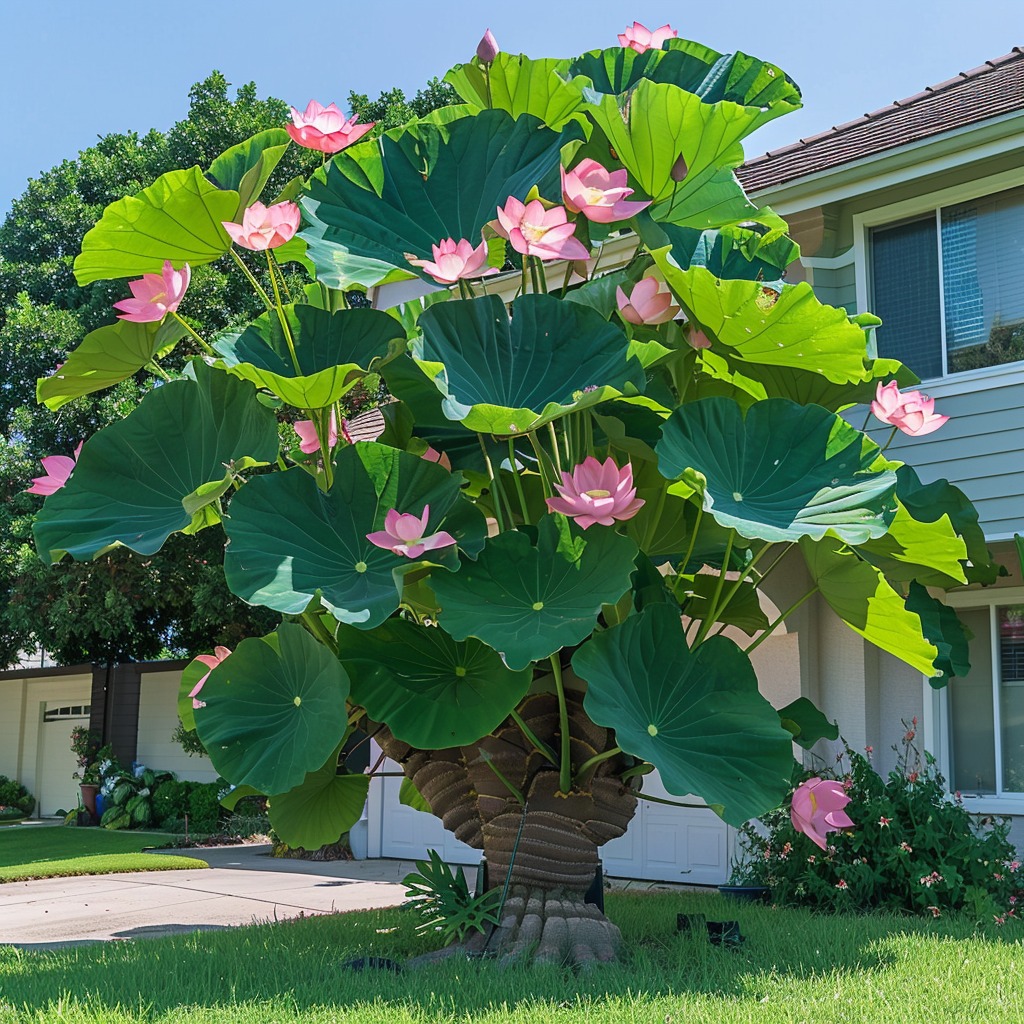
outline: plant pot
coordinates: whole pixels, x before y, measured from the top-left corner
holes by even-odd
[[[100,786],[93,784],[86,784],[82,783],[80,789],[82,803],[92,818],[96,818],[97,814],[96,802]]]
[[[27,815],[23,813],[19,813],[15,814],[0,814],[0,827],[11,825],[16,825],[27,819]]]
[[[720,894],[737,899],[753,902],[769,903],[771,899],[771,887],[762,886],[722,885],[717,887]]]

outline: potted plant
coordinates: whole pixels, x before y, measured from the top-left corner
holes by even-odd
[[[101,782],[97,756],[101,744],[95,732],[84,726],[77,726],[71,731],[70,748],[77,760],[78,768],[73,777],[80,780],[80,790],[83,805],[93,819],[97,818],[96,797]]]

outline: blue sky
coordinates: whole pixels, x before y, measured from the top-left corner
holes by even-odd
[[[310,97],[343,103],[350,89],[372,95],[396,85],[413,92],[430,77],[471,56],[484,29],[490,27],[504,50],[539,56],[566,56],[616,43],[616,33],[635,18],[654,28],[668,21],[684,35],[724,51],[744,50],[782,66],[802,86],[806,107],[765,127],[747,144],[752,155],[856,117],[1024,44],[1020,0],[855,0],[791,0],[787,3],[716,0],[702,4],[651,0],[516,0],[504,4],[418,0],[307,0],[295,5],[264,0],[177,0],[172,4],[147,4],[139,0],[6,0],[0,4],[0,32],[6,43],[0,67],[0,93],[7,98],[7,122],[0,145],[0,216],[24,189],[27,179],[113,131],[165,129],[186,113],[188,87],[217,67],[235,86],[254,79],[262,95],[272,94],[302,107]]]

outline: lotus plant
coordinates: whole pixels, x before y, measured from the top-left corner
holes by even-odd
[[[918,391],[901,392],[896,381],[885,384],[878,382],[875,399],[871,404],[871,412],[880,420],[910,436],[922,436],[936,431],[948,421],[949,416],[934,413],[934,399]]]
[[[737,59],[632,25],[621,47],[557,63],[500,55],[491,35],[446,77],[463,102],[371,138],[333,106],[293,111],[289,137],[331,158],[273,202],[284,131],[265,131],[216,159],[220,173],[179,170],[109,208],[85,237],[75,268],[80,284],[131,277],[135,286],[118,311],[154,323],[175,311],[188,284],[183,257],[216,265],[253,290],[258,316],[231,306],[235,281],[190,330],[220,329],[190,361],[146,330],[97,328],[38,391],[50,409],[125,378],[155,374],[136,409],[92,435],[79,460],[48,456],[31,490],[48,495],[34,521],[35,544],[46,561],[88,560],[119,545],[148,558],[174,535],[223,530],[224,578],[236,597],[281,619],[276,630],[206,655],[186,672],[178,708],[223,777],[268,796],[282,840],[311,849],[336,840],[358,819],[370,779],[344,759],[353,727],[364,728],[457,838],[484,853],[493,885],[508,891],[497,933],[465,940],[465,950],[583,965],[617,956],[619,930],[585,903],[603,843],[625,834],[650,771],[660,773],[659,794],[697,795],[733,826],[779,807],[790,792],[794,747],[837,735],[828,716],[805,699],[779,711],[759,692],[752,652],[799,609],[811,633],[826,615],[933,680],[963,669],[970,647],[954,613],[932,595],[936,582],[990,584],[998,575],[966,496],[942,480],[923,486],[842,414],[862,386],[900,373],[872,356],[864,325],[785,279],[796,248],[735,180],[740,135],[801,100],[793,82],[754,57],[742,57],[743,75],[721,76]],[[793,821],[820,847],[831,829],[851,827],[843,793],[821,782],[793,795]],[[875,411],[907,432],[927,433],[942,421],[924,396],[882,384]],[[295,259],[283,275],[273,250],[296,238]],[[259,279],[234,246],[267,253]],[[783,594],[786,611],[770,622],[756,612]]]
[[[74,469],[84,442],[80,442],[75,449],[72,457],[59,455],[46,456],[40,460],[46,474],[33,479],[32,485],[25,492],[46,496],[54,493],[66,485]]]
[[[823,850],[827,848],[827,833],[846,828],[855,828],[855,824],[843,810],[851,799],[840,781],[813,777],[800,785],[793,794],[791,806],[791,820],[795,829],[803,833]]]
[[[189,265],[185,263],[180,270],[175,270],[170,260],[165,260],[161,272],[157,274],[146,274],[140,279],[128,283],[133,297],[114,303],[114,308],[122,311],[119,315],[119,319],[140,323],[156,322],[177,310],[189,286],[191,274]]]
[[[291,112],[292,124],[286,126],[286,130],[293,140],[301,146],[327,154],[334,154],[356,142],[374,127],[373,123],[358,124],[355,117],[346,119],[335,103],[325,107],[315,100],[311,99],[302,113],[293,106]]]

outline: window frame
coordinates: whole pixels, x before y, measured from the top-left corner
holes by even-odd
[[[926,676],[922,676],[924,717],[923,740],[924,748],[936,757],[939,769],[946,780],[947,788],[951,787],[952,751],[949,688],[933,689]],[[971,813],[1024,815],[1024,792],[1002,792],[1002,762],[1001,757],[1002,735],[998,670],[992,673],[991,686],[993,706],[996,794],[971,795],[963,794],[964,805]],[[944,603],[953,608],[989,611],[990,630],[989,639],[992,649],[992,663],[995,670],[998,665],[998,635],[994,610],[998,606],[1024,603],[1024,587],[1000,587],[985,592],[968,591],[943,595]]]
[[[946,334],[942,264],[941,212],[943,208],[1024,186],[1024,168],[1017,168],[927,193],[899,202],[853,214],[853,247],[857,312],[870,311],[873,288],[870,267],[870,237],[872,229],[890,226],[934,214],[938,230],[940,311],[940,323],[943,369],[947,369]],[[1024,362],[1018,361],[925,379],[923,383],[931,397],[962,393],[974,382],[988,382],[998,380],[1001,385],[1024,383]]]

